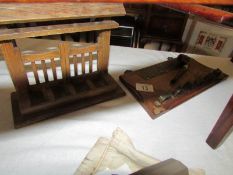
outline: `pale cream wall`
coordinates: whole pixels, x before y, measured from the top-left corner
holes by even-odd
[[[189,46],[188,47],[187,52],[193,52],[197,51],[194,47],[195,45],[195,43],[200,31],[206,31],[206,32],[222,36],[227,38],[227,40],[221,52],[222,53],[218,53],[212,52],[206,49],[200,50],[198,51],[201,55],[201,53],[205,53],[210,55],[217,56],[227,57],[231,56],[231,55],[233,51],[233,28],[231,28],[227,26],[225,26],[212,22],[199,18],[196,23],[194,28],[191,34],[191,37],[189,41],[187,41]],[[184,41],[186,40],[188,36],[187,35],[189,30],[193,21],[193,19],[189,19],[189,22],[186,27],[187,28],[183,36]]]

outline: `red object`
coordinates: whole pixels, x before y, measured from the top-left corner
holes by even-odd
[[[201,16],[209,20],[214,21],[219,23],[223,23],[225,21],[233,20],[233,13],[217,9],[201,5],[193,4],[162,4],[170,8],[172,8],[176,10],[179,10],[184,12]],[[233,1],[230,2],[233,3]]]
[[[197,4],[215,4],[229,5],[233,4],[232,0],[197,0],[0,0],[0,2],[115,2],[136,3],[181,3],[188,4],[186,3]]]

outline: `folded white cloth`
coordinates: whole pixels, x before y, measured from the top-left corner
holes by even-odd
[[[94,146],[87,155],[75,173],[75,175],[92,175],[96,174],[100,175],[113,173],[109,171],[118,169],[118,174],[123,173],[132,173],[139,170],[143,168],[160,162],[159,160],[151,157],[141,152],[136,150],[130,138],[118,127],[113,133],[111,139],[105,138],[99,138]],[[189,175],[205,175],[204,171],[200,169],[189,169]],[[129,169],[125,168],[128,167]],[[116,171],[113,172],[116,173]]]

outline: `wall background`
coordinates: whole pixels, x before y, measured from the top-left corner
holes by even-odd
[[[198,18],[196,23],[193,29],[192,28],[192,33],[190,38],[188,38],[188,34],[190,29],[191,29],[192,25],[191,25],[194,19],[192,19],[190,18],[187,23],[185,31],[183,35],[183,41],[185,41],[188,45],[187,52],[203,54],[211,55],[215,56],[228,57],[232,56],[233,48],[233,28],[232,28],[211,22],[201,18]],[[226,42],[223,47],[220,54],[212,51],[209,49],[204,48],[200,50],[200,49],[195,48],[195,44],[200,31],[205,31],[205,32],[221,36],[227,38]]]

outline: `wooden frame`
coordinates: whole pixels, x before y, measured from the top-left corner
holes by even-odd
[[[108,73],[108,65],[110,46],[110,29],[117,28],[118,24],[113,21],[102,21],[98,22],[93,22],[44,26],[15,29],[5,29],[0,31],[0,37],[2,53],[5,59],[16,90],[12,95],[12,104],[15,128],[17,128],[64,113],[68,112],[107,100],[125,95],[123,91]],[[97,43],[87,43],[76,46],[69,43],[61,41],[55,50],[32,53],[26,53],[21,51],[19,47],[14,47],[11,41],[15,39],[50,35],[68,33],[85,32],[88,31],[98,31]],[[93,61],[97,61],[95,70]],[[59,70],[61,75],[58,78]]]

